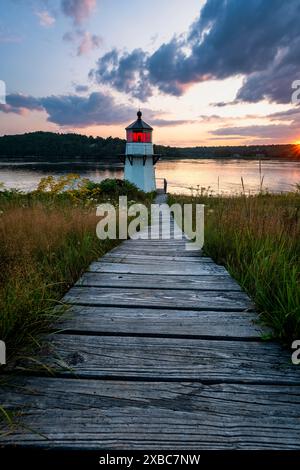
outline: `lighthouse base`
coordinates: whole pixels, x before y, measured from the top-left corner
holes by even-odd
[[[125,164],[124,175],[124,179],[129,181],[145,192],[151,192],[156,190],[155,173],[153,162],[153,155],[141,156],[130,155],[126,155]]]

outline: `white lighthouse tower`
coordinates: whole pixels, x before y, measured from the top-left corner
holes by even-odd
[[[155,174],[154,166],[159,157],[155,155],[153,151],[152,136],[153,128],[141,119],[142,115],[142,111],[138,111],[137,114],[138,119],[127,127],[126,128],[126,135],[127,141],[126,145],[124,178],[146,192],[156,191]]]

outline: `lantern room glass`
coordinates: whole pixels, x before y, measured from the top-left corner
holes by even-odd
[[[128,130],[127,133],[127,142],[130,143],[132,142],[137,143],[151,143],[152,141],[151,131],[136,131]]]

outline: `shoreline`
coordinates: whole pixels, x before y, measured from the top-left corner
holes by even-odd
[[[106,164],[115,163],[119,163],[120,166],[123,166],[118,157],[114,155],[105,157],[79,156],[40,156],[36,155],[20,156],[14,156],[0,155],[0,163],[3,161],[8,162],[11,160],[23,162],[28,162],[34,160],[34,162],[63,163],[65,162],[70,163],[89,163],[87,162]],[[159,161],[164,161],[201,160],[232,160],[234,161],[239,160],[262,161],[290,161],[294,162],[300,160],[300,156],[298,157],[292,156],[288,157],[284,156],[280,157],[268,156],[256,157],[258,156],[247,156],[243,155],[237,156],[213,156],[209,155],[196,157],[197,156],[173,156],[163,155]]]

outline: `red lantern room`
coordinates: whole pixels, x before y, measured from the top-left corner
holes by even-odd
[[[152,134],[153,128],[146,123],[141,119],[142,114],[141,110],[137,112],[138,119],[126,128],[126,131],[127,143],[152,143]]]

